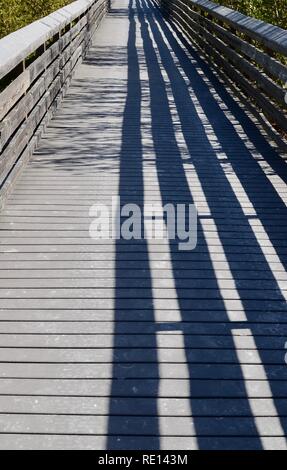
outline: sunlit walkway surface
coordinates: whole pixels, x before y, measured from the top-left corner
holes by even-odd
[[[287,254],[286,165],[241,107],[197,53],[169,26],[151,0],[116,0],[97,33],[87,58],[78,68],[67,97],[48,129],[37,152],[23,173],[0,218],[0,358],[0,448],[189,449],[286,449],[287,418],[285,344],[287,340]],[[110,202],[112,195],[121,197],[121,203],[195,203],[199,212],[197,248],[191,252],[180,251],[176,243],[158,240],[92,240],[89,236],[89,210],[92,204]]]

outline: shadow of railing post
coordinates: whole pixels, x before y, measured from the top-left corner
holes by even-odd
[[[144,449],[160,449],[159,430],[157,412],[158,379],[157,348],[154,327],[155,322],[152,299],[152,287],[147,245],[145,241],[132,240],[128,242],[117,240],[116,245],[115,274],[115,295],[114,318],[115,323],[114,338],[114,359],[110,399],[107,449]],[[127,92],[122,129],[122,143],[119,157],[120,163],[119,188],[118,193],[121,200],[130,203],[136,203],[142,210],[144,202],[143,159],[141,131],[141,103],[142,99],[138,53],[135,41],[136,35],[135,13],[132,6],[134,0],[130,0],[129,7],[129,30],[127,50],[128,62]],[[141,307],[141,299],[136,298],[122,299],[121,292],[123,286],[129,288],[129,276],[123,276],[123,273],[128,273],[134,281],[138,280],[139,286],[144,282],[146,297],[145,304]],[[142,357],[134,362],[133,355],[138,347],[137,339],[133,339],[133,326],[140,321],[147,325],[143,334],[148,333],[148,348],[143,349]],[[130,266],[131,262],[130,254],[140,248],[142,259],[133,270]],[[127,349],[122,349],[122,343],[118,341],[119,334],[127,336]],[[126,366],[129,366],[129,376],[125,377]],[[128,322],[121,322],[126,314]],[[128,177],[129,169],[133,175]],[[126,251],[121,250],[125,247]]]

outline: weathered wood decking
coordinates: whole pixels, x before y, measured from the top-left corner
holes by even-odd
[[[237,449],[286,448],[287,419],[285,345],[287,338],[287,273],[286,165],[244,110],[203,61],[172,29],[150,0],[114,0],[109,14],[97,32],[85,62],[79,66],[66,98],[48,128],[35,155],[24,171],[0,216],[0,448],[187,449]],[[122,201],[142,205],[147,202],[195,203],[199,213],[198,246],[193,252],[180,252],[176,244],[159,241],[92,241],[89,236],[89,209],[92,204],[110,201],[111,195],[120,196]]]

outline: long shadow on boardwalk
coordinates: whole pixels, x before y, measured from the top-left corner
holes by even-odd
[[[148,345],[143,344],[142,347],[148,347],[138,362],[134,362],[134,356],[139,353],[134,349],[139,347],[138,340],[131,335],[129,329],[122,330],[121,322],[123,318],[123,312],[127,312],[139,321],[154,325],[155,320],[152,305],[152,288],[149,265],[147,243],[141,241],[131,240],[128,245],[129,249],[134,252],[140,251],[142,255],[133,285],[136,293],[137,289],[135,282],[138,282],[138,293],[144,285],[149,304],[141,312],[140,318],[136,298],[122,299],[121,292],[123,286],[130,288],[129,279],[123,277],[123,266],[126,262],[127,270],[129,263],[129,252],[123,255],[122,246],[127,244],[120,239],[116,244],[115,279],[115,298],[114,317],[115,321],[114,342],[114,361],[110,403],[107,449],[124,449],[135,448],[139,447],[139,441],[134,442],[133,435],[142,436],[142,449],[160,449],[157,413],[158,371],[155,331],[149,331],[148,340]],[[128,75],[127,92],[123,121],[120,161],[119,193],[122,203],[135,203],[143,209],[144,190],[142,141],[141,134],[141,107],[142,99],[138,53],[136,46],[136,26],[133,9],[130,7],[129,16],[128,57]],[[122,344],[117,341],[119,333],[127,335],[126,349],[122,348]],[[142,379],[146,375],[153,381],[146,381]],[[132,379],[128,380],[126,375],[130,371]],[[143,399],[150,393],[148,401]],[[119,419],[118,414],[126,415]],[[137,415],[136,419],[128,414]],[[133,177],[128,177],[131,172]],[[150,361],[149,365],[144,363]]]
[[[285,283],[287,234],[286,207],[265,173],[277,174],[286,182],[286,165],[261,135],[258,130],[194,50],[187,44],[182,36],[173,33],[151,2],[137,0],[136,4],[130,2],[128,56],[124,48],[103,47],[96,56],[92,50],[85,63],[98,66],[121,65],[127,59],[129,83],[121,79],[111,85],[104,80],[79,82],[72,93],[79,94],[79,105],[75,121],[93,116],[95,112],[101,115],[104,131],[113,111],[116,116],[121,115],[122,103],[126,97],[120,156],[116,144],[96,125],[95,130],[67,129],[75,143],[72,156],[70,146],[51,149],[60,159],[50,161],[51,146],[47,151],[46,163],[41,155],[41,163],[76,174],[104,171],[120,157],[120,179],[119,192],[122,202],[143,204],[144,185],[141,110],[143,99],[139,68],[139,61],[148,71],[153,146],[156,154],[156,166],[162,203],[194,202],[205,207],[206,216],[200,216],[198,247],[192,253],[180,252],[174,242],[169,245],[176,296],[181,319],[175,327],[183,335],[186,360],[188,364],[191,417],[199,448],[262,448],[261,434],[280,434],[277,421],[270,418],[276,413],[286,416],[285,389],[287,370],[284,360],[284,348],[286,329],[286,300],[280,284],[280,275]],[[146,242],[136,241],[125,242],[118,240],[116,247],[116,265],[114,359],[109,416],[107,449],[136,448],[141,441],[143,449],[159,449],[162,443],[159,437],[161,429],[157,398],[160,390],[159,353],[156,336],[163,326],[156,322],[152,285],[152,270]],[[121,289],[128,286],[126,276],[131,265],[128,250],[142,253],[137,265],[131,272],[136,274],[132,284],[135,288],[134,299],[123,299]],[[246,136],[270,167],[264,173],[248,148]],[[131,332],[136,320],[147,324],[142,333],[141,350]],[[136,45],[136,15],[138,16],[145,57]],[[183,135],[189,158],[183,160],[178,138],[178,129]],[[162,314],[172,315],[168,299],[161,299]],[[170,379],[174,384],[175,395],[180,398],[181,380]],[[249,329],[252,336],[240,338],[236,333]],[[227,112],[220,107],[211,85],[221,99]],[[101,102],[101,93],[108,110],[94,105]],[[286,420],[282,417],[279,423],[286,433]],[[255,399],[259,397],[268,398],[260,406]],[[171,368],[180,370],[182,364],[172,363]],[[239,122],[243,133],[227,116]],[[254,216],[246,214],[252,204]],[[105,155],[104,163],[94,154]],[[267,416],[267,421],[258,419],[259,414]],[[69,121],[73,123],[74,106]],[[255,350],[249,349],[253,338]],[[271,258],[277,262],[276,266],[269,262]],[[182,434],[190,431],[182,427]],[[137,13],[130,7],[137,6]],[[178,123],[173,122],[177,113]],[[124,16],[125,11],[115,13]],[[121,342],[124,334],[126,343]]]
[[[277,372],[277,379],[284,378],[284,338],[278,338],[273,342],[267,335],[272,331],[280,335],[280,324],[273,325],[271,321],[283,320],[286,313],[286,300],[262,251],[264,236],[259,243],[239,202],[233,186],[227,177],[229,171],[237,176],[257,211],[272,243],[282,247],[286,246],[283,233],[287,226],[282,226],[279,236],[257,190],[264,190],[281,215],[287,213],[284,205],[231,123],[225,116],[202,77],[190,62],[176,39],[151,3],[137,1],[141,31],[150,82],[152,134],[156,157],[160,190],[163,204],[175,202],[176,184],[182,201],[192,202],[192,193],[186,172],[189,165],[184,166],[176,138],[165,85],[155,48],[151,40],[152,33],[163,68],[169,78],[169,84],[190,158],[210,210],[212,225],[206,228],[205,220],[201,221],[198,248],[192,253],[180,253],[174,243],[169,244],[178,302],[183,322],[210,318],[202,335],[197,340],[197,350],[191,350],[190,339],[185,335],[186,356],[189,363],[191,408],[199,447],[261,448],[260,434],[268,428],[252,415],[258,412],[252,398],[247,401],[248,394],[254,396],[254,391],[247,391],[241,373],[243,367],[238,367],[236,381],[228,380],[228,363],[238,364],[238,354],[231,333],[238,329],[250,330],[257,349],[253,355],[254,363],[262,362],[262,372],[268,377],[274,371],[282,370],[282,378]],[[277,171],[283,169],[283,163],[275,162],[276,155],[249,120],[228,97],[228,105],[236,114],[246,133],[251,135],[257,150],[267,157],[268,162],[274,164]],[[188,87],[179,70],[179,66],[185,71],[197,99],[220,144],[220,151],[227,156],[227,173],[218,159],[193,102]],[[212,396],[243,398],[234,409],[218,410],[218,416],[229,414],[228,419],[201,419],[201,413],[215,415],[215,410],[210,407],[208,399],[200,407],[194,398]],[[217,240],[222,245],[221,260],[225,262],[234,282],[233,295],[229,298],[228,290],[218,285],[216,262],[211,256],[212,243]],[[212,384],[195,380],[192,362],[222,363],[222,369],[218,376],[214,375]],[[182,283],[187,263],[199,268],[198,278],[209,273],[209,279],[203,282],[207,288],[183,290]],[[278,413],[284,415],[276,398],[284,395],[283,383],[271,380],[257,391],[259,397],[268,396],[268,386],[271,390]],[[208,337],[214,330],[213,322],[216,318],[225,324],[225,342],[216,344]],[[159,24],[175,53],[177,64],[159,28]],[[248,283],[252,280],[258,281],[257,288],[249,289]],[[246,418],[232,418],[235,409]],[[172,180],[164,179],[169,167],[172,174]],[[279,424],[286,433],[286,422],[283,418]],[[247,169],[253,173],[251,178],[243,172]],[[279,351],[269,351],[274,343]],[[159,122],[166,129],[162,133],[158,126]],[[213,240],[210,231],[213,227],[216,236]],[[224,369],[227,381],[221,381]],[[230,436],[227,441],[217,436]],[[209,435],[218,437],[209,439],[202,437]],[[283,262],[287,260],[278,250]],[[270,321],[271,325],[264,325],[264,321]],[[236,220],[230,218],[231,211]],[[212,290],[207,289],[210,282]],[[245,315],[248,323],[243,322]]]

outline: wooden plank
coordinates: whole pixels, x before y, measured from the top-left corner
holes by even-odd
[[[83,30],[82,30],[64,50],[61,54],[60,61],[60,67],[64,69],[65,64],[70,60],[74,53],[78,48],[83,41],[84,37],[86,33],[86,29],[85,29]]]
[[[37,260],[31,261],[5,261],[1,262],[1,270],[18,270],[22,269],[26,270],[33,269],[40,270],[55,269],[63,270],[67,269],[98,270],[114,270],[115,260],[76,261],[70,260],[51,260],[53,261]],[[193,271],[208,270],[210,275],[215,275],[210,260],[204,261],[196,261],[192,262],[178,259],[174,261],[173,265],[174,269]],[[118,269],[132,270],[130,272],[143,271],[146,278],[147,260],[125,260],[124,258],[118,261]],[[256,262],[252,261],[237,261],[233,263],[233,270],[237,271],[242,270],[249,271],[253,268],[254,271],[266,270],[266,263],[263,259],[261,262]],[[164,270],[168,270],[169,266],[168,261],[156,261],[150,263],[149,269]],[[270,268],[276,271],[285,273],[284,267],[279,262],[269,263]],[[224,261],[217,261],[217,269],[220,271],[228,270],[228,264]]]
[[[72,73],[77,63],[77,62],[82,55],[82,46],[79,46],[73,53],[71,57],[66,63],[61,71],[61,82],[64,84],[67,80],[69,76],[71,76]]]
[[[179,296],[181,300],[194,299],[202,299],[207,300],[216,299],[235,300],[239,297],[237,288],[214,287],[209,289],[196,287],[195,289],[189,288],[176,288],[158,288],[153,293],[149,287],[145,287],[139,286],[135,288],[117,287],[117,292],[115,293],[114,287],[110,288],[59,288],[39,288],[35,289],[31,288],[0,288],[0,299],[66,299],[131,299],[155,299],[178,299]],[[240,301],[261,299],[260,301],[268,300],[282,302],[287,295],[287,291],[282,289],[279,292],[275,283],[272,290],[260,289],[262,290],[240,289]]]
[[[81,299],[77,298],[73,299],[62,299],[44,298],[39,298],[31,299],[27,298],[23,299],[0,299],[0,309],[16,309],[20,308],[27,309],[82,309],[112,309],[115,303],[115,298],[106,299],[101,298],[97,299]],[[256,299],[244,301],[244,305],[247,310],[281,312],[286,312],[286,300],[282,298],[278,300],[261,300],[260,297]],[[192,309],[201,310],[208,310],[213,309],[218,310],[222,309],[224,299],[211,299],[199,298],[197,299],[183,299],[180,303],[181,311],[188,311]],[[117,309],[133,309],[144,310],[152,308],[153,303],[153,299],[136,298],[138,299],[118,299],[117,304]],[[179,308],[177,299],[154,299],[154,309],[160,309],[167,310],[171,309],[175,311]],[[240,299],[236,300],[230,299],[228,303],[230,310],[238,310],[242,311],[242,305]]]
[[[55,415],[51,416],[39,415],[27,415],[23,414],[15,415],[0,415],[0,424],[2,432],[11,433],[15,432],[22,433],[29,433],[31,428],[35,429],[35,434],[42,433],[86,435],[101,435],[103,431],[108,425],[108,420],[106,416],[63,416]],[[196,431],[195,423],[191,418],[178,416],[174,417],[163,416],[161,420],[161,436],[167,436],[172,428],[174,436],[210,436],[214,435],[223,436],[252,436],[257,437],[257,430],[254,424],[253,418],[243,417],[237,417],[236,421],[230,417],[219,418],[215,417],[211,420],[204,417],[198,417],[196,421],[199,429]],[[154,419],[151,417],[127,417],[125,418],[114,416],[111,418],[116,436],[126,435],[128,431],[132,435],[143,435],[148,436],[157,435],[158,431],[154,426]],[[283,431],[274,428],[274,420],[270,417],[261,417],[261,421],[265,429],[264,436],[283,436]],[[282,418],[283,425],[286,419]]]
[[[57,334],[64,333],[75,333],[84,334],[89,333],[88,328],[91,328],[90,333],[107,333],[110,321],[125,322],[120,327],[122,333],[131,334],[141,333],[150,334],[157,330],[157,325],[153,323],[153,319],[162,324],[158,326],[159,331],[168,331],[176,333],[183,331],[187,334],[193,333],[190,323],[197,322],[202,335],[205,321],[215,323],[215,330],[208,330],[208,334],[229,334],[226,311],[222,309],[191,310],[188,314],[183,317],[179,329],[177,324],[173,325],[174,318],[178,314],[178,310],[169,310],[157,309],[156,316],[152,308],[142,310],[137,312],[136,309],[117,309],[116,314],[113,309],[98,309],[94,311],[86,309],[55,309],[51,308],[30,310],[21,309],[12,309],[2,308],[0,312],[0,322],[11,322],[10,328],[14,327],[5,333],[21,334],[21,330],[18,329],[17,322],[22,322],[26,329],[25,333],[30,334],[28,322],[39,322],[41,325],[34,325],[36,332],[44,332],[40,329],[45,327],[42,323],[51,323],[49,332]],[[284,329],[287,322],[285,312],[274,312],[268,311],[259,313],[252,311],[247,314],[254,336],[264,336],[264,332],[273,336],[280,336],[280,327],[284,328],[281,334],[285,334]],[[241,321],[243,309],[238,309],[229,312],[233,315],[235,321]],[[235,324],[239,335],[241,327],[247,337],[252,334],[241,324]],[[93,322],[106,322],[107,326],[105,330],[102,324],[98,332],[96,329],[97,325],[93,325]],[[137,321],[141,322],[142,331],[135,329]],[[74,326],[78,327],[78,331],[74,331]],[[90,322],[90,325],[84,325],[85,322]],[[264,325],[261,330],[261,324],[266,324],[266,329]],[[0,333],[5,334],[4,328]],[[72,324],[77,321],[77,326]],[[233,333],[236,337],[237,330]],[[194,330],[196,335],[198,330]],[[9,325],[1,325],[4,327]]]
[[[145,278],[136,279],[131,276],[125,279],[122,278],[116,281],[112,278],[105,278],[101,277],[72,279],[59,278],[58,279],[48,278],[41,278],[37,277],[30,279],[18,272],[18,276],[15,280],[8,277],[0,278],[0,285],[2,296],[4,288],[9,288],[9,296],[11,293],[10,288],[19,289],[34,289],[33,293],[37,289],[75,289],[114,289],[117,285],[117,289],[129,287],[131,289],[135,288],[150,289],[150,283],[149,279]],[[226,279],[220,283],[210,275],[210,279],[191,279],[181,278],[177,280],[177,289],[193,289],[216,290],[220,287],[226,289],[234,290],[234,281],[230,279]],[[283,296],[286,295],[287,285],[287,281],[285,277],[285,281],[280,281],[280,285],[272,280],[239,280],[236,284],[237,289],[248,291],[274,290],[278,291],[279,286]],[[164,279],[153,278],[153,287],[157,289],[172,289],[174,286],[172,278]]]
[[[4,449],[17,450],[21,449],[42,450],[106,450],[107,435],[100,436],[52,435],[45,434],[41,435],[33,434],[4,434],[0,436],[0,448]],[[202,436],[200,439],[202,448],[206,450],[262,450],[257,437],[250,436],[246,437],[206,437]],[[109,449],[121,451],[124,447],[125,450],[144,451],[147,449],[158,449],[158,437],[135,436],[125,435],[118,440],[115,436],[109,436]],[[195,450],[194,440],[189,436],[171,437],[166,436],[161,438],[161,449],[166,451],[179,450]],[[265,446],[270,449],[285,450],[285,446],[282,443],[282,438],[270,437],[264,437]]]
[[[5,246],[12,246],[21,244],[26,246],[45,245],[45,246],[58,245],[89,246],[93,246],[97,244],[101,244],[101,241],[92,239],[87,237],[76,237],[73,232],[65,234],[67,236],[57,237],[55,233],[47,238],[34,232],[30,234],[30,237],[25,237],[25,232],[19,233],[16,237],[14,233],[13,240],[9,237],[7,232],[5,237],[0,237],[0,245]],[[223,233],[222,239],[223,238],[225,246],[246,246],[246,237],[240,238],[236,241],[236,237],[225,237]],[[276,236],[273,241],[273,248],[283,248],[287,246],[287,242],[283,237],[279,238]],[[217,238],[210,238],[210,244],[208,245],[216,247],[221,245]],[[261,240],[259,237],[261,247],[270,247],[270,243],[266,239],[262,238]],[[252,240],[249,246],[258,246],[257,240]],[[198,245],[204,245],[204,241],[200,236]],[[256,271],[260,270],[260,266],[255,266]],[[224,265],[220,271],[228,268]],[[248,265],[246,265],[246,269],[248,269]],[[239,269],[235,267],[235,271]],[[252,276],[251,270],[250,275]]]
[[[164,363],[183,364],[204,363],[210,364],[213,363],[238,364],[238,358],[233,349],[214,348],[182,349],[161,348],[158,350],[154,345],[154,348],[109,348],[70,348],[65,346],[64,348],[26,348],[22,347],[12,348],[6,347],[0,348],[1,356],[1,362],[41,363],[89,363],[122,364],[153,363],[157,362],[157,355],[160,354],[160,360]],[[257,364],[282,365],[282,350],[252,350],[244,349],[240,351],[241,364]],[[285,385],[284,395],[286,398],[286,380]],[[0,388],[0,394],[3,390],[1,381]],[[228,383],[225,389],[229,389]]]
[[[78,211],[78,218],[77,215],[77,211],[73,212],[69,215],[69,211],[47,211],[45,216],[43,212],[33,211],[23,211],[22,215],[17,209],[16,212],[10,211],[8,215],[2,215],[0,218],[1,227],[7,229],[12,229],[16,226],[18,229],[33,228],[34,224],[40,228],[47,225],[50,221],[51,226],[55,226],[63,229],[68,228],[89,228],[92,218],[83,212],[82,213]],[[219,211],[216,215],[223,229],[230,228],[235,224],[242,227],[246,227],[242,220],[242,216],[236,211],[229,211],[230,223],[226,222],[223,211],[221,214]],[[283,230],[287,225],[287,221],[282,220],[283,210],[275,214],[270,213],[269,217],[265,216],[269,223],[276,223],[274,230],[276,233],[276,228]],[[251,250],[250,246],[246,246],[241,253],[251,252],[258,254],[261,252],[259,248]],[[254,220],[254,225],[258,228],[258,232],[263,231],[259,219],[258,221]],[[138,251],[136,246],[130,243],[131,249],[134,251]],[[159,250],[164,252],[164,246],[159,244]],[[212,227],[206,219],[206,225]],[[269,248],[268,253],[271,253],[271,248]],[[144,245],[140,250],[144,251]],[[2,214],[6,214],[3,210]]]
[[[11,229],[15,235],[18,231],[22,232],[29,231],[37,231],[42,232],[46,230],[52,231],[69,232],[88,232],[91,223],[93,219],[88,220],[82,223],[69,223],[68,221],[65,223],[56,223],[52,221],[49,225],[49,220],[46,219],[46,223],[26,223],[18,222],[0,223],[0,230],[7,234]],[[222,223],[220,227],[221,233],[229,232],[231,233],[236,231],[236,227],[240,228],[244,235],[248,233],[249,229],[243,221],[234,219],[234,221],[226,224]],[[274,226],[272,230],[272,234],[280,234],[286,225],[278,223],[278,226]],[[213,233],[216,231],[212,225],[205,224],[207,227],[206,232]],[[263,235],[266,233],[262,226],[258,224],[258,229],[257,233]],[[276,261],[275,255],[273,255],[274,259],[270,253],[270,261]],[[258,261],[262,260],[262,255],[258,254]],[[175,256],[180,256],[183,254],[179,251]],[[196,256],[196,254],[191,254],[193,260]],[[256,261],[256,254],[254,254],[254,261]],[[274,224],[277,219],[273,219]],[[245,253],[242,252],[243,258]],[[107,218],[104,222],[108,222]],[[205,258],[208,258],[207,253]]]
[[[99,349],[103,348],[107,349],[115,347],[120,350],[130,348],[147,350],[164,349],[169,348],[174,350],[175,356],[181,354],[184,356],[191,348],[203,350],[203,356],[206,349],[213,349],[215,354],[217,350],[222,349],[231,351],[234,346],[234,341],[232,337],[227,335],[215,336],[209,335],[199,338],[193,335],[184,334],[184,340],[185,348],[180,349],[179,345],[181,341],[181,337],[178,332],[157,333],[156,340],[154,334],[128,335],[121,334],[116,336],[112,333],[109,335],[81,335],[76,333],[72,335],[42,334],[12,334],[8,332],[0,335],[0,348],[33,348],[46,349],[44,348],[71,349]],[[252,351],[257,350],[261,353],[266,354],[266,351],[276,351],[281,353],[284,342],[284,337],[278,337],[260,336],[255,338],[256,344],[251,337],[238,334],[237,341],[237,348]]]
[[[88,397],[84,400],[80,397],[38,397],[36,401],[31,397],[13,397],[0,396],[0,407],[1,413],[36,414],[62,414],[89,415],[108,414],[110,407],[116,407],[114,412],[116,416],[129,416],[150,415],[153,407],[153,398],[111,398],[110,403],[103,397],[98,397],[92,398]],[[243,399],[214,399],[204,400],[196,399],[192,401],[194,410],[193,416],[240,416],[251,417],[247,401]],[[167,416],[190,416],[190,399],[162,398],[158,399],[158,417]],[[275,416],[275,410],[271,408],[267,399],[254,399],[254,406],[258,410],[258,416]],[[282,399],[278,399],[278,405],[284,414],[286,411],[286,401]]]
[[[43,76],[42,76],[22,99],[7,115],[0,125],[0,145],[3,147],[13,133],[19,126],[26,117],[33,109],[56,77],[59,71],[59,59],[56,59],[53,63],[47,70]]]
[[[5,241],[10,237],[15,239],[15,244],[19,244],[18,238],[34,238],[32,239],[42,238],[42,244],[48,244],[43,240],[55,239],[81,239],[83,243],[82,244],[88,243],[92,244],[99,241],[96,237],[94,241],[90,236],[88,228],[80,230],[80,229],[76,227],[70,230],[68,229],[57,230],[56,224],[48,230],[42,229],[40,227],[36,229],[27,228],[27,230],[23,227],[20,229],[15,230],[7,229],[1,229],[0,234],[1,244],[5,244]],[[221,239],[229,241],[229,243],[235,244],[236,236],[236,230],[231,226],[226,226],[221,232]],[[275,229],[269,232],[274,238],[274,242],[277,241],[285,240],[283,232]],[[211,244],[212,246],[212,239],[218,242],[217,233],[213,226],[211,227],[204,232],[209,234]],[[243,240],[250,239],[250,231],[247,229],[242,231],[238,237],[239,243],[244,244]],[[267,242],[266,233],[263,231],[258,231],[257,240],[262,240],[262,243]],[[204,244],[204,239],[203,232],[199,231],[199,237],[200,244]],[[176,238],[173,244],[174,248],[178,251],[178,239]],[[219,243],[215,243],[215,245],[219,245]]]
[[[0,394],[18,396],[22,395],[37,396],[55,396],[110,397],[110,388],[111,384],[109,379],[105,380],[92,379],[88,380],[58,379],[54,380],[48,379],[0,379]],[[123,397],[135,397],[190,398],[190,380],[163,379],[160,388],[158,379],[119,379],[117,382],[117,393]],[[228,382],[214,380],[211,384],[209,380],[192,380],[193,391],[192,398],[232,398],[246,398],[246,393],[245,382],[242,380]],[[256,380],[250,380],[248,384],[250,391],[250,396],[257,398],[270,398],[270,392],[268,391],[264,382]],[[269,381],[272,388],[274,399],[281,398],[286,398],[286,381]],[[8,426],[9,421],[5,420]]]
[[[22,318],[17,319],[16,314],[14,323],[12,317],[10,321],[0,321],[0,333],[5,334],[41,334],[45,333],[54,334],[110,334],[114,329],[114,319],[118,320],[117,325],[117,334],[154,334],[161,331],[178,332],[195,335],[230,335],[232,327],[226,316],[221,313],[221,317],[214,311],[215,318],[214,323],[206,312],[213,312],[212,307],[204,310],[196,309],[197,320],[189,313],[185,313],[182,323],[173,322],[175,315],[179,313],[174,309],[170,309],[167,313],[165,308],[157,310],[161,323],[157,324],[154,320],[154,313],[151,307],[142,311],[137,312],[136,308],[130,309],[118,308],[115,316],[106,321],[95,314],[93,320],[85,318],[85,312],[90,311],[84,306],[70,309],[72,315],[78,312],[79,316],[78,320],[69,321],[64,318],[62,312],[69,310],[69,306],[53,309],[52,305],[45,307],[44,302],[35,309],[31,308],[25,309],[24,301],[22,305],[10,310],[7,306],[2,306],[1,311],[9,312],[11,316],[18,310],[23,312]],[[283,321],[275,324],[272,320],[275,314],[279,317],[279,312],[269,312],[271,318],[269,323],[255,319],[255,314],[249,319],[248,327],[254,336],[279,336],[286,335],[287,327]],[[234,329],[246,330],[247,323],[242,322],[242,310],[233,310],[234,318],[235,318]],[[46,312],[47,318],[39,321],[35,318],[39,311]],[[106,309],[102,306],[99,310],[100,314]],[[81,321],[81,314],[86,320]],[[106,311],[112,311],[110,306]],[[280,356],[284,355],[283,349]],[[236,322],[236,312],[238,317]],[[26,317],[27,321],[22,319]]]
[[[65,49],[78,35],[87,24],[87,15],[86,15],[78,21],[75,26],[74,26],[66,33],[60,38],[61,49],[62,53]]]
[[[33,62],[28,66],[26,70],[29,72],[30,78],[30,82],[33,83],[45,69],[49,67],[54,60],[59,56],[60,52],[60,41],[58,41],[55,43],[44,52]]]
[[[19,241],[18,243],[13,243],[11,248],[4,243],[0,244],[0,254],[12,255],[19,252],[19,260],[26,254],[30,253],[39,255],[53,253],[57,254],[66,253],[74,253],[79,257],[81,253],[93,256],[100,252],[107,253],[114,253],[115,246],[111,240],[95,240],[95,243],[91,245],[82,244],[70,245],[56,244],[52,245],[43,243],[35,245],[28,245]],[[165,243],[160,243],[160,240],[150,240],[149,247],[143,241],[136,244],[124,242],[117,245],[117,249],[118,253],[166,253],[166,247]],[[226,254],[253,254],[257,255],[261,253],[260,247],[255,243],[245,245],[241,243],[239,245],[231,244],[226,246]],[[210,243],[210,253],[217,254],[222,254],[220,243]],[[205,246],[200,236],[196,252],[195,253],[206,253]],[[285,255],[286,251],[284,245],[275,247],[278,255]],[[274,254],[273,247],[265,246],[267,256]],[[270,223],[277,223],[277,219],[270,218]],[[268,277],[268,273],[266,273],[266,279],[271,281],[272,275]],[[50,219],[49,211],[47,211],[46,220]],[[170,247],[175,247],[176,243],[170,243]],[[279,279],[284,281],[287,277]],[[250,279],[253,279],[252,273]],[[175,252],[175,256],[179,255]]]
[[[30,75],[28,70],[24,70],[17,78],[0,93],[0,119],[1,121],[4,117],[19,99],[22,97],[29,87],[31,82],[30,79]]]
[[[105,364],[59,364],[55,363],[51,364],[33,364],[25,363],[25,367],[20,363],[0,363],[0,377],[3,379],[44,379],[48,380],[63,379],[87,379],[114,379],[113,366]],[[192,379],[237,380],[242,378],[242,372],[239,364],[201,364],[192,364]],[[244,368],[247,380],[262,380],[266,381],[266,378],[277,380],[286,380],[287,374],[285,365],[265,365],[263,374],[261,365],[244,364]],[[158,379],[158,364],[146,363],[139,363],[135,365],[131,364],[125,367],[117,367],[117,379]],[[167,379],[169,380],[186,378],[186,364],[177,364],[161,363],[160,366],[161,379]],[[198,399],[206,402],[207,397]],[[24,397],[23,395],[18,399],[20,403]],[[228,398],[220,399],[225,403]],[[6,394],[1,396],[8,398],[10,396]],[[215,396],[214,401],[219,399]],[[282,401],[286,402],[285,397]],[[232,400],[241,400],[237,398]]]

